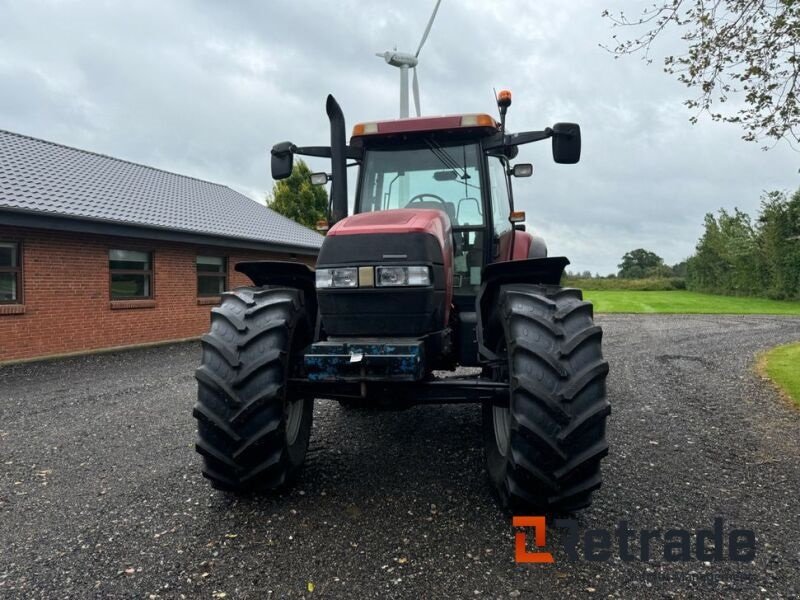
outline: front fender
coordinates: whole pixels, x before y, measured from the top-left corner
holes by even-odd
[[[304,263],[283,261],[266,261],[250,261],[240,262],[235,265],[235,270],[244,274],[257,286],[281,286],[295,288],[302,291],[309,316],[316,322],[318,309],[316,293],[316,281],[315,270]]]
[[[478,351],[480,356],[493,360],[496,356],[492,349],[486,346],[487,337],[484,332],[484,325],[488,323],[492,310],[496,306],[500,287],[505,284],[520,283],[546,285],[559,285],[565,268],[570,262],[566,257],[550,257],[508,261],[489,264],[482,271],[481,287],[476,300]]]

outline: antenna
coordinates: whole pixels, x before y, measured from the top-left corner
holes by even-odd
[[[429,35],[433,23],[442,0],[437,0],[415,54],[406,53],[395,50],[376,54],[376,56],[382,57],[387,63],[400,69],[400,117],[405,118],[409,117],[408,78],[408,70],[413,68],[412,90],[416,115],[421,116],[418,74],[417,69],[420,53]]]

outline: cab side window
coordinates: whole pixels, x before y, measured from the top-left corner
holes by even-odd
[[[505,235],[513,229],[510,220],[511,209],[505,163],[498,157],[488,156],[490,186],[491,190],[493,223],[494,236],[498,243],[495,249],[495,255],[499,256],[506,248],[504,240],[509,236]]]

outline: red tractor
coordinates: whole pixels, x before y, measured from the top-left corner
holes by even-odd
[[[577,124],[559,123],[542,131],[506,133],[505,113],[512,100],[509,92],[499,93],[500,123],[487,113],[415,118],[357,124],[347,145],[343,113],[332,95],[326,101],[331,130],[331,146],[299,147],[287,142],[272,147],[272,176],[277,180],[291,175],[294,154],[331,158],[331,172],[312,175],[316,183],[331,181],[329,228],[314,269],[299,263],[270,261],[239,263],[235,268],[249,277],[255,285],[225,293],[220,306],[212,311],[210,332],[202,338],[202,363],[195,374],[200,385],[194,413],[198,424],[197,450],[204,458],[203,474],[215,488],[236,493],[276,489],[291,481],[303,464],[310,436],[314,398],[366,405],[473,402],[482,404],[488,474],[504,506],[550,512],[572,511],[586,506],[601,483],[600,462],[609,449],[604,435],[610,406],[605,397],[608,366],[601,353],[602,328],[593,324],[593,309],[578,290],[559,286],[567,258],[547,256],[545,244],[525,231],[524,213],[514,211],[511,178],[531,175],[531,164],[510,164],[521,145],[550,138],[556,163],[575,164],[580,158],[580,130]],[[357,166],[358,178],[352,216],[348,216],[347,170]]]

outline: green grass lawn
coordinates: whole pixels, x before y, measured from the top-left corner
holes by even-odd
[[[800,343],[794,343],[772,349],[761,357],[759,364],[759,370],[777,384],[781,390],[793,400],[796,404],[800,405]]]
[[[780,301],[761,298],[723,296],[678,290],[672,291],[602,291],[584,290],[584,298],[593,302],[597,313],[658,313],[741,314],[767,314],[800,315],[800,301]]]

